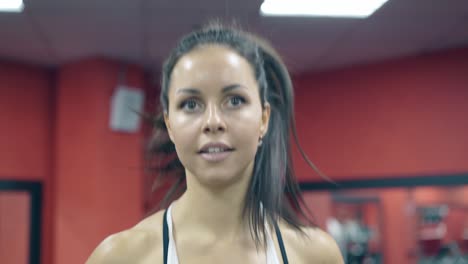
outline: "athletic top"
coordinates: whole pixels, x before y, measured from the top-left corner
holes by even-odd
[[[164,264],[179,264],[175,242],[173,237],[172,216],[171,212],[172,206],[171,204],[164,214],[163,229],[164,260]],[[267,241],[266,264],[280,264],[274,245],[270,232],[268,228],[266,228]],[[287,254],[286,253],[281,233],[277,225],[275,225],[275,229],[277,238],[281,252],[281,255],[283,260],[283,264],[288,264]]]

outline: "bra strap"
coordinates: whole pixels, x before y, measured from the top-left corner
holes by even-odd
[[[169,237],[169,233],[167,219],[167,209],[164,213],[163,220],[163,238],[164,262],[162,263],[167,264],[168,259],[168,255]]]
[[[277,224],[275,223],[274,225],[277,237],[278,242],[280,249],[283,261],[284,264],[289,264],[286,252],[284,245],[284,244],[280,230]]]

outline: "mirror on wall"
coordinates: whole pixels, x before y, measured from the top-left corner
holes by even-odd
[[[39,182],[0,180],[0,264],[40,264],[40,239],[42,192],[42,184]]]
[[[30,195],[26,192],[0,192],[0,263],[9,263],[28,264],[30,232]]]
[[[305,201],[315,217],[318,225],[329,232],[336,240],[347,264],[394,263],[422,264],[445,263],[457,264],[468,263],[468,184],[444,186],[413,186],[366,188],[357,188],[334,190],[309,190],[304,192]]]

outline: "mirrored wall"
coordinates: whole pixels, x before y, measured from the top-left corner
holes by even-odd
[[[355,183],[351,184],[345,183],[343,188],[305,190],[305,200],[314,215],[318,225],[329,232],[336,239],[347,264],[369,263],[401,263],[416,264],[442,263],[459,264],[468,263],[468,185],[465,178],[459,178],[460,184],[443,184],[443,180],[437,184],[406,184],[409,186],[388,186],[377,181],[361,188]]]

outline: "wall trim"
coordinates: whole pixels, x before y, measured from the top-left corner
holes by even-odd
[[[348,189],[377,188],[413,187],[426,186],[452,186],[468,184],[468,172],[463,174],[432,175],[423,176],[395,177],[387,177],[375,179],[365,179],[349,180],[337,181],[336,184],[325,182],[300,182],[299,184],[301,191],[337,190]]]

